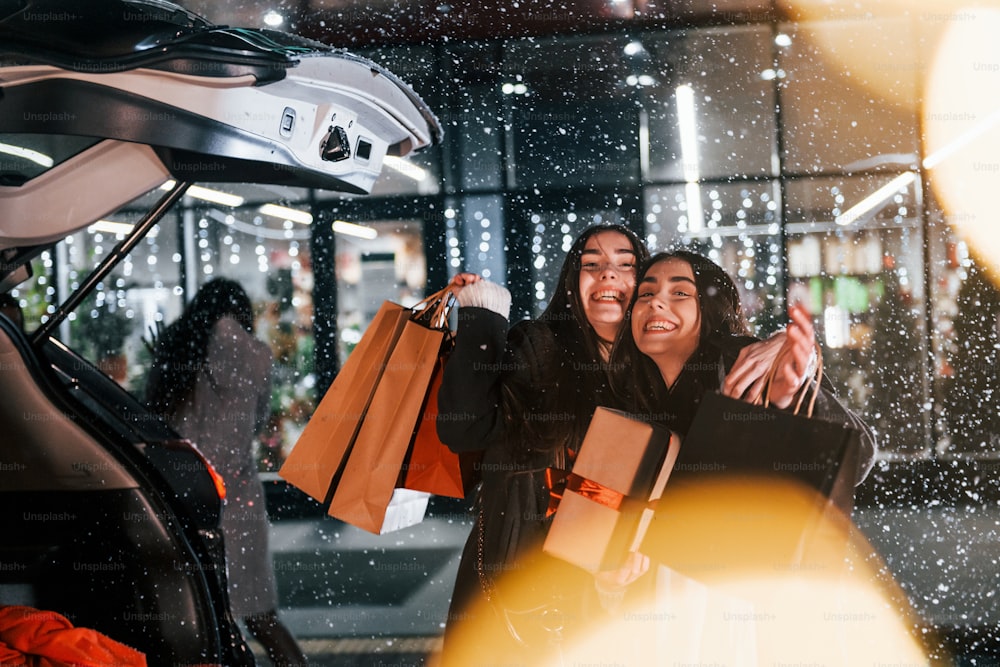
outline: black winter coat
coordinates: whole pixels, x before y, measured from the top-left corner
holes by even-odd
[[[493,600],[512,609],[527,608],[554,597],[568,608],[593,610],[593,576],[539,553],[552,518],[545,515],[550,499],[544,476],[548,467],[569,468],[596,406],[632,410],[613,396],[602,361],[582,359],[567,348],[543,321],[523,321],[508,329],[508,320],[486,309],[466,306],[458,311],[459,326],[454,348],[447,363],[439,396],[437,428],[440,440],[455,452],[481,451],[482,459],[478,466],[482,481],[474,502],[474,524],[461,558],[445,634],[445,657],[457,620],[474,620],[478,635],[491,625],[489,619],[474,618],[483,601],[497,596],[494,585],[501,574],[523,570],[530,564],[541,572],[559,572],[559,578],[540,576],[530,579],[535,587],[518,600]],[[701,352],[703,359],[681,375],[653,419],[684,435],[704,392],[719,387],[721,379],[734,362],[741,348],[757,340],[749,337],[734,337]],[[818,396],[815,417],[854,425],[862,430],[862,480],[873,463],[875,447],[870,430],[835,398],[827,387]],[[501,625],[493,627],[500,642],[507,630]]]

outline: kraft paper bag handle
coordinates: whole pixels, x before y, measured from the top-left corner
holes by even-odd
[[[792,414],[799,414],[804,399],[812,384],[811,396],[806,413],[806,417],[812,417],[814,407],[823,375],[823,366],[822,351],[818,342],[814,340],[814,351],[817,360],[815,370],[803,382],[802,386],[797,392],[798,397]],[[767,376],[767,388],[764,393],[763,402],[764,407],[770,407],[770,396],[773,378],[777,371],[780,354],[772,363]]]
[[[450,287],[446,287],[429,295],[412,306],[413,313],[411,320],[424,322],[432,329],[447,329],[449,316],[455,300],[454,295]]]

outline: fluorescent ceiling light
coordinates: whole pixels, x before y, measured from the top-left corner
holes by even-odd
[[[905,172],[863,199],[835,219],[836,224],[843,226],[849,225],[865,215],[878,209],[888,199],[915,181],[916,175],[912,172]]]
[[[301,224],[308,225],[312,223],[314,217],[308,212],[273,204],[266,204],[259,207],[259,212],[266,215]]]
[[[426,181],[427,175],[426,170],[414,164],[396,156],[385,156],[383,161],[385,165],[402,174],[418,182]]]
[[[699,156],[695,106],[693,88],[689,85],[684,84],[677,87],[675,92],[678,117],[678,126],[680,137],[682,160],[682,167],[685,182],[694,182],[699,180]]]
[[[98,220],[87,228],[90,233],[102,232],[114,234],[129,234],[133,229],[135,225],[128,223],[124,223],[105,220]]]
[[[704,215],[700,199],[699,172],[699,155],[694,90],[690,85],[682,84],[677,87],[675,92],[681,148],[682,169],[685,182],[685,196],[688,214],[688,232],[699,232],[705,228]]]
[[[377,238],[377,231],[373,228],[352,223],[340,220],[335,220],[332,225],[333,232],[371,240]]]
[[[700,185],[696,182],[687,182],[685,185],[685,198],[687,206],[688,220],[688,232],[699,232],[703,230],[705,226],[704,213],[700,197]]]
[[[26,159],[39,165],[48,168],[54,166],[54,160],[49,156],[34,150],[4,143],[0,143],[0,153],[3,153]]]
[[[642,74],[636,75],[628,75],[625,80],[626,84],[633,87],[651,87],[657,85],[657,82],[655,78],[648,74]]]
[[[225,206],[234,207],[241,206],[245,201],[243,197],[199,186],[193,185],[188,188],[186,194],[195,198]],[[176,183],[171,179],[161,186],[161,190],[167,191],[172,190]]]
[[[624,53],[629,56],[634,56],[645,52],[644,46],[639,40],[634,40],[625,45],[624,49]]]

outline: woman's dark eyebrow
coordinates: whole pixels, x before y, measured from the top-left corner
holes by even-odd
[[[620,248],[614,250],[613,253],[617,255],[624,254],[635,256],[635,251],[630,248]],[[586,248],[581,251],[581,255],[596,255],[601,253],[601,249]]]
[[[694,280],[685,276],[672,276],[667,279],[667,283],[673,283],[686,282],[696,287],[696,284]],[[640,284],[647,283],[657,283],[657,277],[646,275],[640,282]]]

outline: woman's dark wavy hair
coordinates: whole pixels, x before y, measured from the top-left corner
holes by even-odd
[[[209,341],[215,324],[225,316],[231,317],[241,324],[246,331],[252,334],[254,318],[251,300],[239,283],[225,278],[214,278],[203,285],[178,319],[161,333],[154,348],[153,363],[146,394],[147,405],[156,413],[169,416],[175,414],[177,410],[193,393],[198,374],[204,365]]]
[[[652,360],[638,349],[631,331],[631,315],[639,293],[638,288],[653,266],[668,260],[677,259],[690,264],[694,276],[701,319],[698,347],[691,357],[691,361],[703,361],[697,367],[703,370],[718,360],[720,352],[719,344],[727,337],[750,335],[749,325],[744,314],[738,290],[732,278],[717,263],[702,255],[682,248],[655,253],[641,265],[637,274],[636,289],[628,306],[625,324],[620,330],[612,350],[611,361],[613,391],[626,406],[655,413],[663,395],[659,389],[666,390],[658,368]]]
[[[588,240],[595,235],[604,232],[618,232],[628,239],[636,258],[637,266],[649,257],[649,252],[641,238],[627,226],[615,223],[603,223],[588,227],[575,239],[564,260],[552,298],[538,320],[545,323],[552,332],[557,347],[552,352],[553,377],[549,379],[554,389],[546,393],[547,406],[523,405],[523,397],[532,393],[512,388],[506,392],[507,411],[517,422],[510,425],[521,433],[516,440],[532,449],[553,449],[567,442],[580,443],[600,396],[609,394],[607,375],[603,370],[608,367],[601,354],[602,342],[587,319],[579,289],[583,250]],[[522,419],[522,415],[537,414],[541,410],[553,411],[553,419],[529,421]]]

